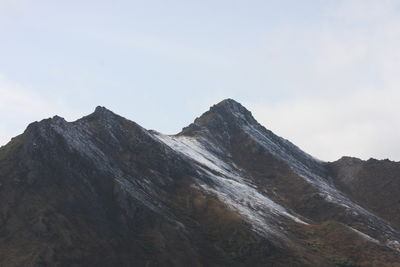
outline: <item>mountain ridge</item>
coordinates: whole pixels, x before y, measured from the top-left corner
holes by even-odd
[[[287,140],[276,135],[258,123],[247,109],[231,98],[215,105],[176,135],[166,135],[147,129],[100,106],[91,114],[73,122],[68,122],[58,116],[30,124],[25,132],[0,149],[0,266],[116,266],[400,266],[400,219],[397,214],[400,168],[396,162],[378,161],[362,161],[343,158],[335,162],[325,162],[315,159]],[[375,176],[384,181],[384,186],[377,186]],[[388,192],[386,184],[392,185]]]

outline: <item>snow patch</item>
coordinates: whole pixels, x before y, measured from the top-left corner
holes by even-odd
[[[282,235],[279,225],[279,221],[274,218],[279,217],[283,217],[302,224],[308,224],[297,217],[289,213],[286,209],[258,191],[254,186],[243,179],[239,172],[233,165],[229,165],[207,149],[205,145],[207,141],[202,139],[198,140],[191,137],[183,136],[168,136],[157,133],[155,136],[161,141],[176,151],[182,154],[193,161],[198,167],[199,173],[205,181],[211,179],[211,186],[202,181],[198,183],[203,189],[215,195],[230,208],[236,211],[252,225],[256,231],[268,235]]]
[[[352,227],[348,226],[349,229],[356,233],[360,236],[366,240],[367,240],[374,243],[378,244],[380,243],[377,239],[373,238],[370,236]]]

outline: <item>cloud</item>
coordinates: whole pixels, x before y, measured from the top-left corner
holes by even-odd
[[[400,134],[400,121],[398,121],[400,92],[400,23],[398,4],[394,1],[368,1],[348,0],[340,1],[336,8],[329,9],[329,19],[323,21],[320,25],[306,29],[302,26],[288,25],[279,30],[281,35],[274,34],[271,54],[272,64],[276,62],[277,70],[285,75],[292,89],[288,95],[267,106],[259,101],[253,101],[254,112],[258,119],[268,128],[289,139],[310,153],[324,160],[335,160],[344,155],[356,156],[366,159],[373,157],[400,160],[400,145],[398,141]]]
[[[321,97],[298,99],[270,106],[254,105],[255,116],[267,127],[298,145],[306,151],[323,160],[335,160],[345,155],[359,157],[366,159],[371,157],[382,158],[390,158],[394,160],[400,160],[400,145],[398,141],[400,134],[400,125],[397,120],[400,113],[400,108],[397,103],[400,98],[400,91],[393,90],[382,93],[374,89],[363,89],[356,91],[350,91],[340,96],[330,97]]]
[[[20,85],[11,82],[5,78],[5,76],[0,74],[0,112],[2,115],[2,122],[0,126],[0,144],[4,144],[10,139],[12,135],[16,135],[18,130],[22,131],[21,124],[27,124],[31,120],[47,113],[50,108],[46,101],[31,93]]]
[[[18,115],[21,113],[25,113],[28,109],[30,113],[40,113],[47,110],[48,104],[36,95],[32,94],[27,89],[16,83],[12,83],[11,81],[7,80],[5,76],[0,74],[0,108],[2,112],[7,111],[5,110],[12,111],[13,115]]]
[[[400,144],[397,139],[400,134],[400,123],[398,116],[400,109],[398,102],[400,98],[400,52],[397,48],[400,44],[400,17],[393,11],[394,1],[342,1],[336,9],[330,10],[330,17],[333,21],[326,22],[307,35],[313,37],[300,40],[295,44],[308,55],[308,62],[304,62],[303,70],[296,61],[297,57],[282,59],[290,65],[292,61],[302,75],[307,75],[308,88],[302,83],[302,92],[293,98],[282,100],[265,108],[256,102],[255,113],[264,124],[299,145],[310,153],[324,160],[335,160],[344,155],[356,156],[366,159],[373,157],[400,160]],[[280,49],[290,49],[290,45],[297,41],[280,42]],[[291,72],[286,75],[291,78]]]
[[[373,22],[380,21],[384,18],[389,14],[393,14],[399,6],[399,2],[396,0],[382,0],[378,1],[374,0],[338,0],[336,8],[332,9],[332,15],[337,18],[342,19],[359,22]]]
[[[0,0],[0,11],[10,10],[14,10],[18,9],[22,7],[26,4],[26,0]]]
[[[43,97],[32,89],[28,87],[11,81],[2,74],[0,74],[0,113],[2,115],[0,127],[0,145],[3,145],[10,140],[10,138],[23,132],[27,125],[31,122],[52,116],[56,114],[65,114],[71,117],[75,117],[73,112],[67,109],[60,101]]]

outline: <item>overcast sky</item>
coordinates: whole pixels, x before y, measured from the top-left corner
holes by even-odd
[[[74,120],[93,111],[97,105],[102,105],[148,128],[171,134],[177,132],[214,104],[225,98],[232,98],[244,104],[262,124],[276,133],[290,140],[307,152],[323,160],[335,160],[344,155],[369,158],[400,160],[400,0],[241,0],[181,0],[112,1],[40,0],[0,0],[0,145],[4,145],[14,136],[23,132],[28,123],[58,114],[68,120]]]

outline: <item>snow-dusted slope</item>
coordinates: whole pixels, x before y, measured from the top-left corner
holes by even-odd
[[[286,209],[258,191],[256,187],[241,177],[240,171],[236,169],[234,165],[225,162],[212,152],[207,150],[205,144],[206,140],[196,140],[195,138],[183,136],[170,136],[159,134],[155,134],[157,138],[174,150],[180,153],[195,164],[198,172],[203,179],[197,182],[203,189],[212,193],[231,208],[241,214],[253,226],[256,231],[269,235],[277,235],[283,237],[284,233],[279,227],[279,221],[276,217],[289,219],[302,224],[308,224],[291,213]]]
[[[285,163],[297,174],[312,185],[318,190],[321,197],[327,201],[340,206],[345,209],[349,216],[357,217],[367,224],[367,227],[375,233],[376,237],[380,238],[382,242],[399,251],[400,251],[400,234],[391,227],[390,224],[352,201],[335,187],[327,176],[323,177],[320,172],[318,167],[324,163],[303,152],[287,140],[278,137],[279,142],[276,141],[277,137],[266,131],[263,127],[258,124],[250,124],[246,123],[241,125],[243,131],[247,133],[250,138],[263,147],[273,155]],[[304,161],[310,163],[305,165]]]
[[[303,219],[274,202],[264,192],[260,192],[255,185],[250,182],[252,180],[249,173],[239,168],[231,161],[229,147],[235,145],[233,135],[247,136],[246,138],[264,149],[276,159],[282,162],[295,173],[316,189],[320,198],[337,206],[356,221],[364,226],[373,237],[395,249],[400,251],[400,234],[396,231],[385,221],[352,201],[334,186],[324,169],[325,163],[304,152],[289,141],[278,136],[266,129],[256,121],[248,110],[234,100],[228,99],[214,106],[180,134],[173,136],[168,136],[160,134],[154,134],[157,138],[174,150],[184,155],[189,159],[196,163],[199,172],[212,181],[211,185],[203,182],[200,186],[216,195],[229,206],[236,210],[251,222],[256,229],[275,234],[280,232],[275,219],[278,216],[288,218],[300,223],[305,223]]]

